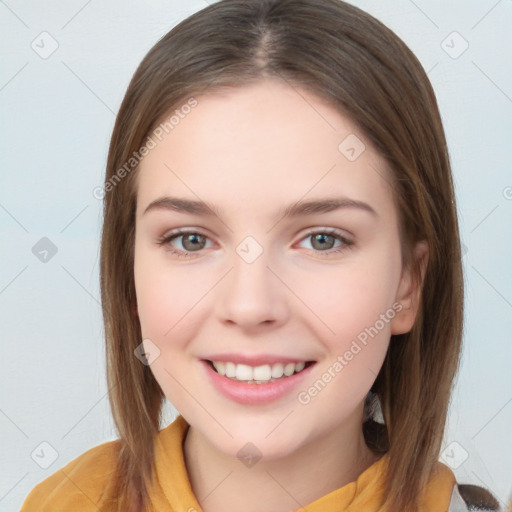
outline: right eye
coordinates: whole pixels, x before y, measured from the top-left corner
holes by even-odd
[[[201,249],[205,248],[206,242],[209,238],[199,232],[190,230],[179,230],[164,236],[158,239],[158,245],[163,246],[169,251],[179,257],[184,258],[189,258],[193,256],[193,253],[197,253],[201,251]],[[178,248],[172,243],[177,241],[177,245],[181,245],[181,248]]]

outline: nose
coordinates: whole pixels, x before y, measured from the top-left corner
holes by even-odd
[[[287,301],[287,288],[275,270],[269,267],[265,251],[256,260],[249,262],[236,253],[231,260],[232,265],[230,270],[219,285],[216,301],[217,313],[221,321],[236,324],[244,329],[251,329],[260,328],[264,325],[271,325],[275,327],[286,322],[289,313]]]

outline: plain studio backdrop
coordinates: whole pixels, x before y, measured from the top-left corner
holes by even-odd
[[[0,225],[2,240],[0,275],[1,338],[2,342],[0,415],[1,441],[0,511],[16,512],[33,486],[91,447],[116,438],[108,406],[99,284],[99,250],[102,202],[94,197],[93,190],[102,184],[109,139],[117,111],[132,74],[148,50],[177,23],[207,5],[206,0],[102,1],[98,0],[48,1],[8,0],[0,3],[0,29],[2,66],[0,72],[1,137]],[[510,263],[512,224],[512,0],[435,1],[419,0],[352,0],[355,5],[372,14],[398,34],[419,58],[435,89],[445,127],[452,163],[460,218],[466,288],[466,306],[463,362],[451,404],[441,460],[452,467],[458,482],[487,486],[505,506],[512,489],[512,338],[512,275]],[[167,425],[177,412],[168,404]]]

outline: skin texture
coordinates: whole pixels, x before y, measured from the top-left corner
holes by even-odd
[[[142,161],[138,178],[134,269],[138,311],[144,339],[149,338],[161,352],[150,368],[168,399],[191,425],[183,448],[192,487],[205,512],[279,512],[299,508],[355,479],[378,458],[366,446],[362,432],[363,402],[383,363],[391,335],[410,331],[417,313],[419,288],[412,283],[409,272],[402,269],[397,214],[389,186],[390,175],[384,161],[354,124],[316,96],[273,79],[253,85],[197,97],[198,104]],[[226,398],[212,387],[199,360],[211,353],[270,354],[317,361],[312,374],[300,388],[269,404],[241,405]],[[384,325],[337,375],[305,405],[296,397],[320,378],[351,345],[358,335],[389,311],[396,313]],[[319,199],[344,196],[369,203],[378,215],[352,208],[282,220],[283,207],[299,200]],[[164,195],[206,201],[222,209],[222,216],[205,217],[155,209],[143,214],[148,204]],[[249,265],[235,250],[248,235],[255,239],[264,252]],[[355,134],[367,148],[352,162],[337,147],[349,134]],[[245,443],[252,442],[263,456],[253,467],[246,467],[236,456]],[[164,246],[158,245],[158,239],[178,228],[188,228],[205,236],[187,243],[187,236],[178,237]],[[333,227],[354,244],[334,253],[344,243],[335,237],[316,244],[312,235]],[[417,257],[428,256],[426,245],[417,244]],[[190,258],[180,258],[167,248],[190,253]],[[391,306],[402,304],[399,314]]]

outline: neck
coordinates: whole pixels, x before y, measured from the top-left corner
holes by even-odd
[[[287,512],[301,508],[329,493],[353,481],[371,465],[380,458],[366,446],[360,422],[352,422],[352,425],[343,424],[338,428],[291,453],[278,459],[268,460],[262,459],[248,468],[236,458],[228,456],[220,452],[196,429],[190,426],[184,444],[184,452],[187,469],[193,491],[204,512],[259,512],[263,510],[270,512]]]

